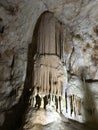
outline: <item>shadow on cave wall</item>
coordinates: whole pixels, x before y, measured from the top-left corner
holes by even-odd
[[[31,93],[30,93],[29,89],[32,88],[32,84],[33,76],[32,78],[33,66],[33,61],[34,63],[33,59],[33,55],[31,55],[32,53],[32,44],[30,44],[28,50],[28,59],[27,68],[27,72],[26,79],[24,85],[24,89],[18,104],[12,108],[5,112],[5,121],[2,127],[0,127],[0,130],[15,130],[19,129],[20,125],[21,126],[23,118],[23,116],[25,113],[29,105],[29,98]]]
[[[5,120],[3,124],[4,125],[0,127],[0,130],[17,130],[22,126],[25,115],[25,113],[27,110],[29,106],[29,101],[31,93],[32,95],[33,90],[33,73],[34,69],[33,71],[34,67],[34,56],[36,52],[37,46],[36,42],[37,38],[37,33],[35,32],[39,32],[37,30],[38,28],[39,22],[40,24],[39,20],[41,19],[38,19],[38,21],[35,27],[35,29],[33,35],[32,43],[30,45],[29,43],[28,49],[27,64],[27,68],[26,77],[24,85],[24,89],[18,104],[14,106],[14,107],[9,110],[8,109],[5,113]],[[31,89],[32,91],[28,91]]]
[[[34,69],[33,71],[34,67],[34,55],[36,54],[37,48],[37,35],[40,23],[40,22],[42,15],[48,11],[46,11],[42,14],[41,15],[40,17],[39,17],[35,26],[34,33],[33,31],[32,43],[28,46],[27,67],[26,77],[24,85],[24,89],[18,104],[14,106],[14,107],[9,110],[8,109],[5,113],[5,120],[3,124],[4,125],[0,127],[0,130],[17,130],[22,126],[24,122],[23,122],[25,115],[25,113],[27,110],[28,109],[30,96],[32,93],[34,88],[33,87],[33,73]],[[31,89],[32,91],[28,91]]]
[[[89,86],[89,84],[90,80],[86,80],[82,81],[84,82],[84,101],[83,105],[84,109],[84,114],[87,126],[92,129],[97,130],[98,130],[98,111],[96,107],[95,98],[94,100],[94,95]]]

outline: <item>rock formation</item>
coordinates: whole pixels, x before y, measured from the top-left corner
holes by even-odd
[[[96,113],[98,113],[98,88],[97,90],[98,82],[98,18],[98,0],[20,0],[0,0],[0,65],[0,130],[13,129],[17,129],[16,126],[20,128],[24,114],[27,109],[29,102],[30,97],[34,91],[34,86],[41,86],[42,92],[48,95],[51,88],[51,94],[57,95],[56,90],[59,96],[66,97],[62,102],[65,103],[65,107],[63,104],[62,110],[63,114],[67,117],[81,122],[90,122],[89,124],[94,126],[98,123],[98,118]],[[19,126],[17,126],[17,122],[20,120]],[[46,15],[44,18],[45,13],[50,15]],[[51,56],[52,53],[56,55]]]

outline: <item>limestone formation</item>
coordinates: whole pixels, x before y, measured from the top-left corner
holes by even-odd
[[[29,108],[35,104],[36,88],[39,87],[39,93],[42,97],[46,95],[51,95],[51,103],[54,109],[58,108],[58,111],[63,113],[68,118],[76,120],[80,122],[86,122],[93,127],[96,126],[97,128],[98,117],[97,113],[98,113],[98,54],[98,0],[20,0],[0,0],[0,66],[0,130],[14,129],[18,129],[22,123],[22,118],[25,112],[30,113]],[[19,121],[20,119],[20,123],[16,123]],[[41,108],[43,104],[42,102]],[[27,117],[29,121],[29,117]]]

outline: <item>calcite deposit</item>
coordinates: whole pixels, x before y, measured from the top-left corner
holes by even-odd
[[[36,75],[37,71],[35,66],[41,64],[44,62],[46,72],[38,77],[42,77],[44,83],[41,82],[42,88],[47,90],[43,90],[45,95],[49,94],[51,87],[54,91],[54,88],[59,87],[55,90],[59,92],[59,94],[56,92],[50,92],[56,96],[59,95],[62,99],[61,103],[66,105],[61,108],[62,113],[68,118],[81,122],[88,122],[89,125],[98,127],[96,125],[98,121],[98,67],[98,0],[20,0],[0,0],[0,130],[6,130],[18,129],[22,124],[22,120],[26,120],[22,117],[25,117],[25,112],[27,113],[30,104],[29,100],[33,100],[34,92],[35,86],[38,87],[37,77]],[[49,74],[45,74],[49,71],[51,72],[53,78],[50,78],[55,81],[49,81]],[[36,56],[40,55],[41,53],[45,55],[42,58],[36,59]],[[41,70],[40,65],[38,68],[38,73]],[[47,69],[46,65],[53,66]],[[36,46],[39,42],[39,49],[38,46],[36,50]],[[57,65],[61,67],[58,71]],[[54,48],[58,51],[55,54]],[[44,54],[48,52],[48,56]],[[47,86],[45,84],[47,78]],[[47,14],[45,19],[44,14]],[[39,38],[42,41],[38,42]],[[44,74],[47,75],[44,79]],[[54,66],[55,70],[51,68]],[[52,87],[49,86],[51,82]],[[53,52],[54,56],[51,54]],[[44,88],[42,84],[44,84]]]

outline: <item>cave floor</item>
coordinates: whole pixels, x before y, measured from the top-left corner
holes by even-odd
[[[24,126],[24,130],[89,130],[91,129],[87,128],[85,124],[82,124],[75,121],[70,120],[66,118],[61,114],[60,114],[57,112],[53,110],[49,109],[45,111],[44,109],[36,110],[33,109],[35,108],[30,108],[28,114],[26,115],[26,119],[27,119]]]

